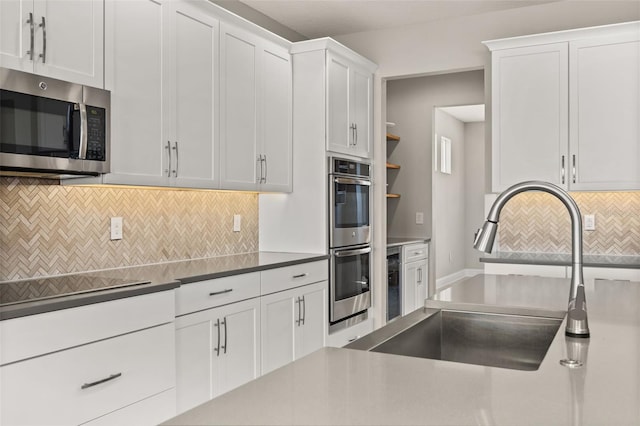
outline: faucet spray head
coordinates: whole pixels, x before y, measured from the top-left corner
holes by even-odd
[[[497,231],[497,223],[487,220],[481,229],[479,229],[475,236],[474,243],[474,248],[483,252],[487,253],[491,253],[495,239]]]

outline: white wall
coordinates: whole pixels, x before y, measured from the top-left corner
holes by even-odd
[[[455,273],[464,269],[466,249],[465,244],[468,240],[465,236],[465,207],[465,124],[437,107],[435,111],[434,129],[437,136],[436,144],[440,142],[443,136],[451,140],[451,160],[452,165],[450,174],[442,173],[440,167],[433,174],[433,243],[435,258],[435,277],[438,279]]]
[[[485,122],[477,122],[475,123],[465,123],[465,148],[464,152],[465,158],[465,226],[464,246],[466,250],[465,259],[465,268],[476,269],[482,269],[484,265],[478,261],[482,254],[473,248],[471,243],[473,236],[476,231],[483,223],[485,218],[484,207],[485,177],[485,159],[484,155],[485,151]]]

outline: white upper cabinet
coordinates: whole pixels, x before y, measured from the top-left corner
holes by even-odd
[[[484,42],[492,52],[492,191],[499,192],[518,182],[526,180],[541,180],[551,182],[569,190],[640,190],[640,135],[638,121],[640,114],[640,22],[613,25]]]
[[[166,102],[163,80],[163,54],[166,49],[163,34],[164,17],[171,2],[154,0],[124,1],[106,0],[106,51],[105,86],[111,93],[111,173],[103,176],[103,183],[165,186],[169,185],[171,145],[163,138],[163,106]]]
[[[292,181],[292,90],[291,60],[288,49],[271,42],[245,29],[222,22],[221,26],[220,71],[220,137],[221,185],[224,189],[291,191]]]
[[[166,21],[164,32],[166,38],[165,49],[166,74],[163,80],[166,96],[164,115],[165,137],[163,141],[170,151],[170,168],[169,173],[172,186],[199,188],[216,188],[218,184],[217,104],[218,92],[218,41],[219,21],[203,8],[187,2],[171,2],[170,16]]]
[[[617,189],[622,190],[640,190],[640,28],[635,34],[577,40],[569,42],[570,95],[569,99],[570,123],[570,144],[572,173],[570,187],[575,190]]]
[[[372,113],[372,82],[373,72],[359,65],[353,60],[332,51],[327,51],[327,150],[366,158],[371,157]]]
[[[103,42],[104,38],[104,0],[1,0],[0,5],[0,66],[38,74],[67,81],[98,87],[104,87],[104,76],[103,72],[104,58]]]
[[[566,43],[555,43],[546,45],[508,49],[494,52],[492,56],[492,76],[493,192],[499,192],[518,182],[529,180],[542,180],[561,185],[566,183],[568,139],[568,60]],[[563,162],[565,167],[563,176]]]

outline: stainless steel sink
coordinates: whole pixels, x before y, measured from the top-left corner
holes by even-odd
[[[530,371],[537,370],[561,324],[563,319],[512,315],[441,310],[399,333],[382,343],[370,349],[370,351],[417,357],[496,367]]]

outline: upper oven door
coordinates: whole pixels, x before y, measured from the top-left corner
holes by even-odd
[[[330,206],[331,212],[330,217],[331,221],[330,242],[331,247],[342,247],[370,243],[370,194],[371,184],[370,180],[330,175]]]

